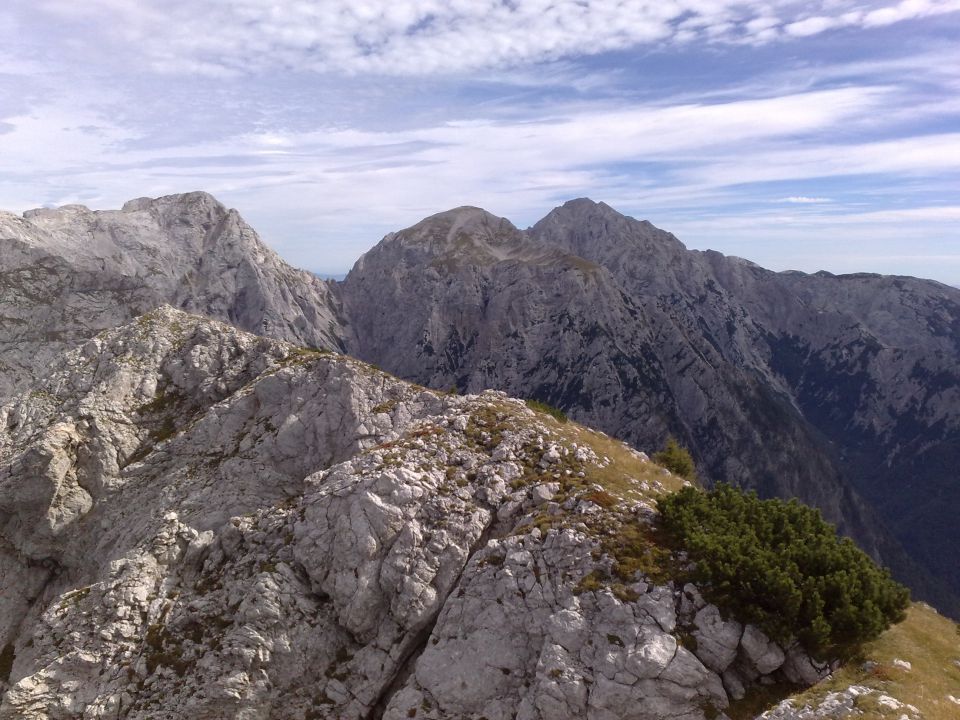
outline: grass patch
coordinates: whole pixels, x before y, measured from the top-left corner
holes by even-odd
[[[552,417],[560,423],[564,424],[568,422],[568,417],[563,411],[548,404],[534,399],[527,399],[524,401],[528,408],[537,412],[546,414]]]
[[[960,715],[960,706],[947,699],[947,695],[960,696],[960,668],[954,662],[960,659],[960,639],[955,624],[925,604],[915,602],[908,610],[904,621],[890,628],[879,637],[863,646],[862,655],[848,662],[825,681],[795,696],[795,705],[817,705],[828,693],[842,690],[853,684],[863,685],[884,692],[900,701],[917,707],[925,720],[956,720]],[[895,658],[911,663],[911,670],[906,670],[893,664]],[[867,660],[877,664],[871,668],[864,667]]]
[[[91,588],[88,586],[70,592],[65,594],[60,601],[59,606],[62,609],[75,605],[89,595]]]
[[[582,468],[585,473],[584,482],[600,485],[604,492],[627,502],[653,501],[660,492],[657,487],[662,487],[664,492],[678,491],[684,484],[683,479],[663,472],[661,467],[650,461],[644,461],[638,452],[626,444],[606,435],[571,422],[557,432],[565,441],[590,448],[600,460],[600,465],[588,463]]]

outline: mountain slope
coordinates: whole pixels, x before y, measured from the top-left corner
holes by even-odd
[[[31,390],[3,408],[0,425],[0,577],[6,590],[0,603],[0,718],[319,718],[660,719],[702,720],[759,682],[811,683],[827,670],[794,647],[779,648],[757,630],[720,617],[692,585],[680,590],[635,568],[655,546],[646,538],[656,497],[681,482],[629,448],[602,435],[543,416],[498,393],[455,398],[411,386],[351,359],[255,337],[218,323],[163,307],[124,327],[102,333],[58,360]]]
[[[164,303],[221,319],[245,329],[315,347],[339,348],[339,323],[329,285],[306,272],[290,267],[265,245],[234,210],[229,210],[204,192],[130,201],[119,211],[92,211],[77,205],[30,211],[21,216],[0,212],[0,399],[25,386],[37,368],[98,331],[119,325]]]
[[[938,606],[960,615],[960,569],[944,549],[960,542],[953,515],[960,500],[954,469],[960,457],[960,380],[954,359],[960,354],[960,292],[937,283],[907,278],[770,272],[741,259],[687,250],[674,236],[588,200],[570,201],[525,232],[477,208],[457,208],[390,235],[362,258],[343,283],[325,282],[282,263],[240,218],[204,193],[130,201],[121,212],[92,212],[77,206],[0,217],[0,398],[24,388],[36,369],[76,343],[164,302],[233,323],[245,329],[310,346],[344,350],[407,378],[441,390],[497,388],[561,406],[573,416],[641,446],[658,447],[670,432],[692,449],[704,477],[756,488],[764,495],[797,496],[817,507]]]
[[[837,471],[849,480],[916,559],[934,574],[960,589],[960,568],[942,549],[960,542],[960,531],[949,517],[960,504],[960,486],[953,471],[960,452],[960,292],[939,283],[913,278],[862,274],[846,276],[770,272],[751,263],[712,252],[689,252],[672,236],[649,225],[620,215],[604,204],[583,200],[566,203],[532,228],[530,235],[611,269],[627,293],[667,308],[673,323],[685,328],[689,337],[701,336],[726,362],[762,378],[764,385],[794,405]]]

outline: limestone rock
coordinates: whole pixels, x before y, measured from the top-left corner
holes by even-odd
[[[740,648],[745,662],[758,675],[766,675],[770,674],[782,666],[786,658],[783,650],[760,630],[753,625],[746,625],[740,640]]]
[[[956,483],[936,459],[960,448],[960,379],[953,360],[960,351],[960,292],[934,282],[898,277],[769,272],[742,259],[686,249],[674,236],[586,199],[570,201],[525,232],[478,208],[451,209],[389,236],[360,259],[344,283],[326,282],[285,265],[236,214],[202,192],[128,202],[121,211],[92,211],[77,205],[0,216],[0,399],[25,389],[35,368],[101,331],[165,303],[232,323],[244,329],[309,346],[345,350],[403,377],[435,388],[474,391],[494,387],[520,397],[534,395],[639,446],[657,447],[670,432],[692,449],[703,478],[744,484],[766,495],[797,497],[818,508],[866,550],[946,611],[960,609],[960,570],[938,548],[960,544],[949,510],[960,500]],[[922,492],[903,493],[903,476],[910,476]],[[914,568],[913,561],[923,562],[940,583]]]
[[[91,211],[79,205],[29,211],[22,217],[0,211],[0,371],[0,400],[26,387],[37,368],[102,330],[118,326],[164,303],[231,323],[246,330],[309,346],[335,349],[341,346],[340,320],[330,284],[305,271],[292,268],[264,244],[235,210],[229,210],[208,194],[197,192],[154,199],[143,198],[129,202],[120,211]]]
[[[0,606],[0,642],[11,668],[2,685],[1,720],[91,718],[371,718],[464,718],[704,718],[704,708],[723,708],[729,702],[720,676],[680,644],[675,588],[638,580],[627,588],[580,588],[580,580],[610,571],[611,560],[599,551],[604,521],[639,522],[631,508],[606,508],[577,496],[596,491],[588,481],[562,487],[571,504],[566,512],[553,500],[563,485],[552,478],[565,461],[598,470],[610,461],[579,448],[516,401],[493,391],[475,397],[438,394],[405,383],[354,360],[247,334],[230,326],[163,307],[119,328],[100,333],[52,364],[41,381],[0,409],[0,575],[6,591]],[[552,447],[548,471],[531,471]],[[550,512],[554,526],[532,522]]]
[[[743,632],[743,625],[733,620],[723,620],[719,610],[715,605],[706,605],[695,615],[693,636],[696,641],[695,654],[705,665],[718,674],[722,674],[734,661]]]

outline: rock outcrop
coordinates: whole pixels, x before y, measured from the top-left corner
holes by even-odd
[[[0,410],[0,644],[3,648],[0,718],[389,718],[657,720],[714,718],[737,694],[757,683],[787,679],[787,654],[754,629],[723,618],[691,585],[681,588],[627,567],[619,536],[643,537],[656,496],[681,482],[624,445],[573,424],[563,424],[497,392],[455,397],[409,385],[353,359],[270,340],[165,307],[91,339],[53,363],[43,378]]]

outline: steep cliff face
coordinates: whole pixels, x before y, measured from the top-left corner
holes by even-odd
[[[339,348],[339,324],[329,285],[309,273],[290,267],[262,242],[236,211],[227,209],[205,192],[130,201],[119,211],[92,211],[77,205],[30,211],[21,216],[0,212],[0,399],[23,387],[42,365],[94,333],[123,323],[164,303],[220,319],[248,330],[310,346]]]
[[[791,452],[800,464],[819,454],[828,458],[828,475],[845,477],[909,551],[928,570],[960,590],[960,567],[941,550],[960,542],[960,530],[952,520],[953,508],[960,506],[960,486],[952,469],[960,456],[960,291],[938,283],[914,278],[862,274],[837,277],[831,274],[773,273],[749,262],[712,252],[689,252],[672,236],[646,223],[622,216],[603,204],[580,199],[559,207],[530,230],[533,237],[609,268],[626,292],[644,306],[657,305],[711,361],[731,365],[761,380],[762,386],[800,412],[774,420],[773,425],[801,422],[817,453],[801,446]],[[776,470],[781,482],[791,474],[789,459]],[[713,473],[723,478],[708,452],[699,451]],[[680,415],[696,423],[697,410],[686,405]],[[753,428],[769,427],[760,417],[750,417]],[[773,493],[798,492],[783,485]],[[763,456],[769,447],[755,449]]]
[[[419,718],[704,720],[760,682],[811,683],[828,669],[719,613],[696,590],[617,568],[649,526],[655,498],[681,482],[635,451],[600,434],[541,415],[499,393],[455,398],[409,385],[354,360],[248,335],[228,326],[163,307],[126,326],[100,334],[53,364],[43,379],[0,411],[0,658],[0,718]],[[635,539],[619,547],[622,532]]]

